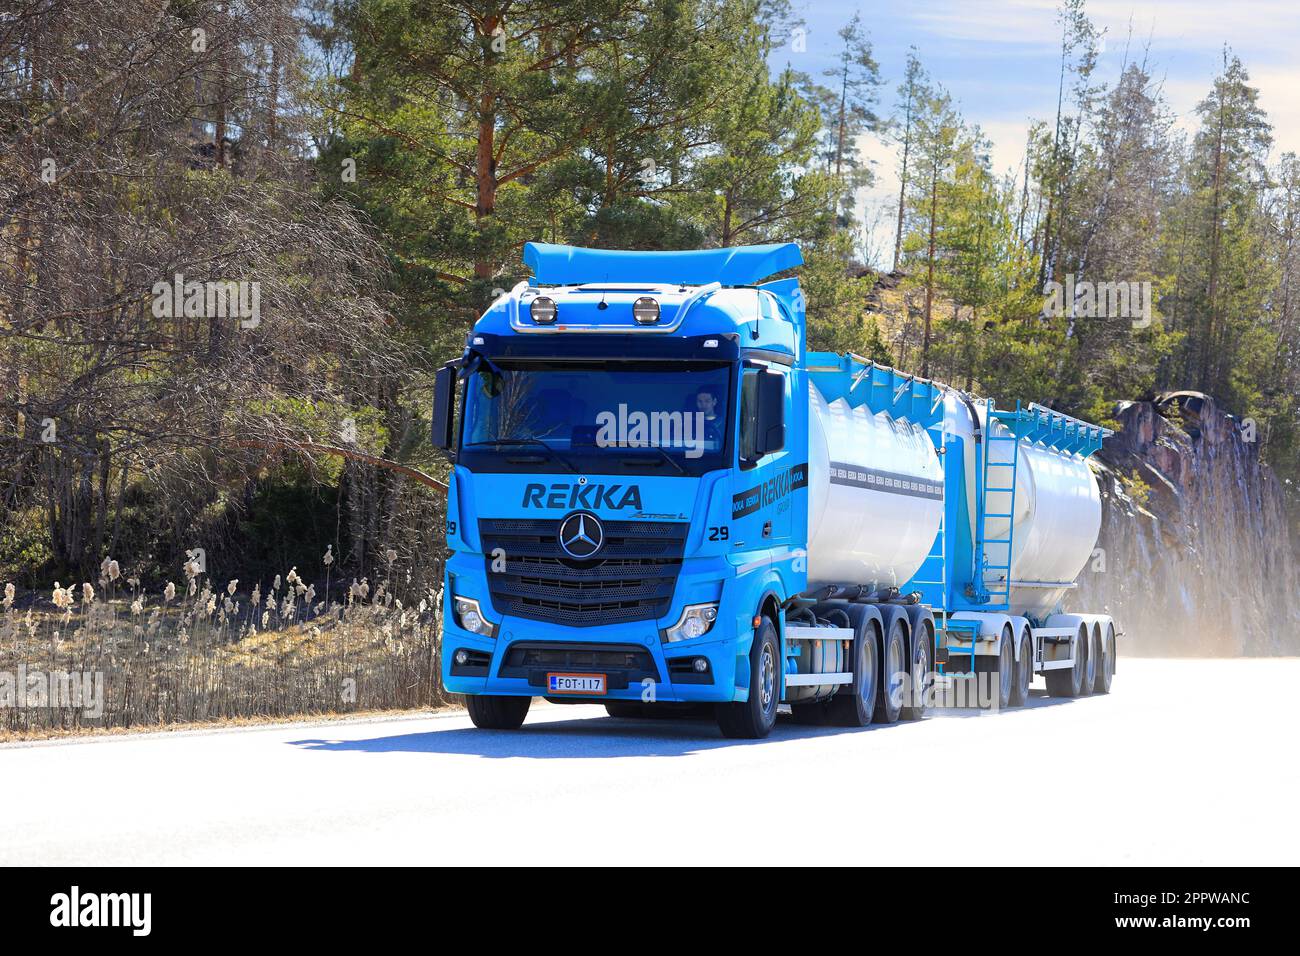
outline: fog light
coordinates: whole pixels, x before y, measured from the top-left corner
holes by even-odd
[[[697,673],[705,673],[708,669],[708,660],[705,658],[699,658],[695,658],[693,663],[694,669]]]
[[[633,305],[633,315],[636,322],[642,325],[650,325],[658,322],[660,314],[659,303],[653,297],[644,296],[636,299]]]
[[[530,306],[530,314],[534,322],[538,324],[553,324],[556,320],[558,311],[555,302],[549,298],[542,295],[533,300]]]
[[[458,649],[455,654],[454,657],[456,664],[464,666],[468,662],[469,656],[465,649]]]

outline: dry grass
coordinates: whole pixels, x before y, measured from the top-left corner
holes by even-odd
[[[120,576],[115,565],[106,560],[99,587],[53,588],[49,598],[19,595],[7,586],[0,621],[0,681],[9,678],[9,700],[0,685],[0,738],[62,735],[98,731],[321,716],[437,706],[447,702],[440,685],[437,649],[440,594],[429,591],[411,608],[391,592],[388,583],[353,582],[344,602],[315,602],[315,590],[292,571],[267,589],[241,593],[236,583],[213,584],[193,565],[187,567],[187,583],[150,596]],[[16,684],[21,669],[26,675],[85,674],[101,681],[102,713],[95,698],[53,701],[35,699]]]

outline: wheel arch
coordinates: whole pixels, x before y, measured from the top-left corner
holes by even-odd
[[[1013,641],[1017,632],[1012,624],[1013,617],[1007,614],[992,612],[959,611],[950,616],[952,620],[967,620],[979,622],[979,645],[977,649],[977,656],[989,656],[996,657],[1000,655],[1002,640],[1006,632],[1007,627],[1011,627]]]
[[[874,605],[880,612],[882,641],[897,620],[903,624],[905,655],[910,661],[912,645],[912,626],[910,616],[905,605]]]

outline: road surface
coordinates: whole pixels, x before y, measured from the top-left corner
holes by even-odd
[[[1028,708],[991,715],[951,711],[917,723],[854,730],[798,727],[783,719],[769,740],[727,742],[708,721],[614,721],[598,706],[535,705],[523,732],[477,732],[462,713],[0,746],[0,813],[5,825],[0,864],[276,864],[572,862],[643,864],[727,863],[988,864],[1294,864],[1300,857],[1300,763],[1296,759],[1295,694],[1300,685],[1300,660],[1169,661],[1122,659],[1111,696],[1062,702],[1043,696],[1040,678]]]

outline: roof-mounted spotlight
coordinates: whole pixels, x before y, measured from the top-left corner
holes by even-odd
[[[659,304],[654,297],[645,296],[637,298],[633,305],[633,315],[636,322],[641,325],[651,325],[659,322],[660,312]]]
[[[530,307],[530,315],[535,323],[541,325],[548,325],[554,323],[557,317],[557,305],[550,297],[540,296],[532,300]]]

